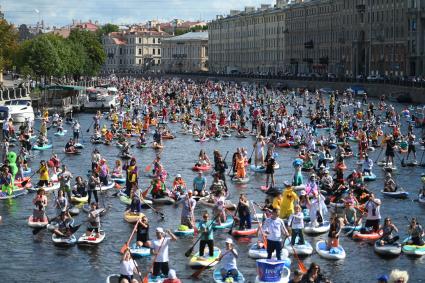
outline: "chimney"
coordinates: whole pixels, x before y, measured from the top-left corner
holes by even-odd
[[[271,6],[272,5],[266,4],[261,4],[260,10],[263,11],[269,9]]]
[[[245,9],[245,13],[251,13],[255,11],[255,7],[251,6],[246,6]]]
[[[241,12],[238,10],[230,10],[230,16],[234,16],[239,14]]]

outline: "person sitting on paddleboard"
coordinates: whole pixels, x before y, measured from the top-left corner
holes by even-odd
[[[382,246],[386,244],[391,244],[395,243],[399,240],[399,236],[398,235],[394,235],[394,232],[398,232],[398,231],[397,227],[393,224],[391,219],[388,216],[386,219],[385,217],[384,223],[381,227],[381,228],[383,232],[381,237],[379,241],[379,244]]]
[[[65,147],[65,151],[68,152],[75,152],[75,143],[73,139],[71,137],[67,143],[66,143]]]
[[[208,166],[212,163],[211,162],[206,153],[204,150],[201,150],[198,156],[198,160],[195,166]]]
[[[181,174],[177,174],[173,182],[173,192],[176,200],[179,200],[182,196],[186,194],[187,187],[185,182],[181,176]]]
[[[236,259],[237,261],[238,255],[237,251],[234,247],[233,244],[233,240],[229,238],[228,237],[225,241],[226,248],[224,253],[221,254],[218,260],[219,261],[221,261],[221,266],[222,266],[220,270],[221,275],[224,282],[229,282],[226,278],[232,277],[234,281],[237,281],[239,272],[238,272]]]
[[[71,218],[68,212],[61,212],[60,216],[59,217],[58,228],[57,228],[52,232],[55,233],[57,236],[62,237],[68,237],[72,235],[73,234],[71,222]]]
[[[193,192],[194,196],[205,196],[206,194],[206,186],[207,182],[206,178],[200,170],[195,178],[194,177],[193,184]]]
[[[81,176],[77,176],[79,177],[76,177],[76,182],[74,186],[74,189],[72,190],[72,194],[77,197],[82,198],[80,197],[84,197],[87,195],[86,186],[87,185],[86,183]]]
[[[390,172],[387,172],[385,177],[384,184],[384,191],[387,192],[396,192],[398,188],[397,185]]]
[[[150,226],[148,220],[149,219],[145,216],[144,215],[138,223],[136,237],[136,245],[139,247],[146,247],[150,248],[151,246],[151,242],[149,236],[149,230]]]
[[[410,238],[408,242],[406,242],[410,245],[412,245],[423,246],[425,243],[423,238],[425,235],[423,227],[418,223],[416,218],[412,218],[408,229],[408,233],[410,236]]]
[[[112,174],[111,174],[113,178],[121,178],[123,177],[122,172],[122,164],[121,159],[120,161],[119,159],[115,161],[115,167],[113,169]]]
[[[133,275],[138,272],[135,262],[132,258],[129,250],[125,250],[123,257],[120,264],[120,276],[118,280],[119,283],[138,283],[137,279],[133,279]]]

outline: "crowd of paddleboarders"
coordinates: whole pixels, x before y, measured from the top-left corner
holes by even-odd
[[[403,253],[415,257],[425,255],[424,230],[418,218],[406,215],[407,227],[397,227],[388,216],[381,216],[381,208],[385,203],[377,195],[400,199],[407,198],[411,193],[397,183],[396,173],[422,164],[423,154],[419,160],[417,153],[425,137],[423,126],[424,109],[411,107],[398,110],[382,96],[377,102],[363,95],[360,99],[350,92],[335,92],[328,97],[318,91],[299,90],[281,91],[264,87],[209,81],[197,82],[180,80],[116,79],[108,82],[119,90],[118,103],[106,112],[97,111],[85,133],[75,117],[64,117],[44,111],[39,118],[38,128],[29,120],[17,129],[11,120],[3,126],[2,161],[0,181],[2,186],[1,199],[17,198],[30,191],[35,192],[33,213],[28,220],[34,235],[47,228],[52,234],[52,241],[57,245],[99,245],[106,237],[102,222],[110,207],[105,204],[105,198],[116,197],[125,204],[124,219],[134,225],[131,235],[121,248],[122,258],[118,272],[108,277],[107,282],[155,282],[178,283],[177,271],[170,267],[168,247],[182,238],[193,237],[195,241],[185,254],[189,258],[189,266],[198,270],[191,276],[197,279],[206,269],[215,268],[212,275],[215,282],[246,282],[245,278],[237,264],[239,257],[234,237],[257,237],[249,250],[249,257],[257,260],[257,282],[332,282],[332,276],[324,274],[315,262],[307,269],[301,259],[315,252],[324,259],[341,260],[347,256],[340,242],[342,236],[356,240],[372,242],[376,253],[385,257],[395,257]],[[174,165],[163,163],[162,158],[167,143],[176,138],[191,138],[200,150],[192,168],[194,175],[193,180],[184,180],[181,174],[170,177],[166,170]],[[180,211],[180,225],[172,230],[157,226],[152,228],[144,209],[150,209],[162,218],[176,216],[163,214],[157,207],[173,204]],[[202,146],[206,142],[223,141],[233,138],[252,141],[230,153],[216,150],[209,154]],[[265,174],[265,185],[252,189],[265,194],[261,201],[249,199],[249,194],[236,192],[233,186],[246,186],[253,174]],[[41,160],[38,166],[31,162],[36,151],[52,150],[52,142],[48,137],[49,130],[54,136],[65,138],[62,158],[52,151],[50,160]],[[66,165],[66,157],[83,153],[91,156],[91,164],[87,160],[88,176],[75,176]],[[408,282],[407,272],[395,270],[388,276],[381,276],[378,282]],[[381,192],[372,191],[367,184],[380,179],[375,175],[377,166],[382,167],[384,178]],[[155,158],[145,168],[139,167],[144,150],[155,150]],[[152,257],[152,265],[143,275],[136,261],[139,257]],[[112,146],[119,148],[119,159],[109,161],[102,153]],[[49,194],[53,195],[57,216],[46,215]],[[297,153],[291,164],[279,164],[280,157],[290,151]],[[275,170],[291,170],[292,180],[276,179]],[[215,233],[225,230],[230,234],[223,243],[215,243]],[[304,235],[316,237],[326,233],[328,239],[317,241],[314,247]],[[416,193],[419,205],[425,204],[425,185]],[[77,225],[74,218],[81,210],[87,213],[87,220]],[[86,230],[78,239],[75,234],[84,223]],[[149,179],[149,187],[142,188],[141,179]],[[237,202],[231,202],[230,197],[236,193],[239,197]],[[85,143],[80,137],[90,133],[90,139]],[[425,177],[417,176],[418,182],[425,184]],[[177,133],[173,131],[178,123],[181,127]],[[199,252],[193,251],[199,242]],[[278,277],[267,278],[272,273]],[[37,175],[38,183],[32,184]]]

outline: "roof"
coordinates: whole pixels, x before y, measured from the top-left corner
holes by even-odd
[[[190,32],[182,35],[169,38],[162,40],[165,41],[177,41],[196,40],[208,40],[208,32]]]
[[[86,90],[86,87],[70,85],[49,85],[45,87],[45,89],[52,90],[72,90],[77,91]]]
[[[119,38],[113,37],[111,39],[115,44],[120,45],[125,45],[128,43],[124,40]]]

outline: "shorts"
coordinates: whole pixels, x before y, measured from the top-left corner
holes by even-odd
[[[145,242],[147,242],[149,240],[147,234],[143,234],[137,233],[136,236],[136,241]]]
[[[373,220],[367,220],[366,219],[365,228],[372,227],[374,231],[378,231],[379,229],[379,225],[380,219],[377,219]]]
[[[47,187],[49,182],[47,181],[49,180],[39,180],[38,185],[38,187]]]
[[[89,231],[96,232],[94,233],[99,233],[100,228],[98,227],[92,227],[90,226],[86,229]]]
[[[412,152],[416,153],[415,145],[408,145],[408,153]]]

